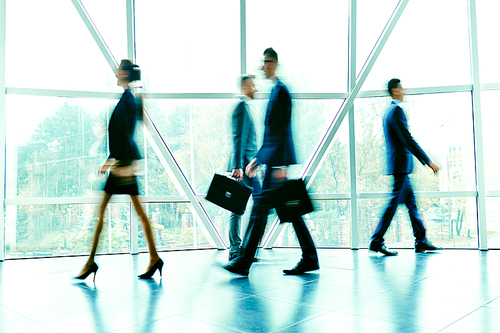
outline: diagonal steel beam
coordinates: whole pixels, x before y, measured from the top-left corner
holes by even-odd
[[[336,134],[346,115],[352,106],[354,101],[372,68],[391,34],[396,24],[404,11],[409,0],[400,0],[371,52],[366,61],[359,75],[356,83],[344,101],[340,109],[314,152],[308,162],[301,176],[304,180],[307,186],[310,186],[321,164],[325,158]],[[282,224],[278,221],[275,221],[270,232],[268,237],[265,241],[263,246],[266,248],[271,248],[278,236],[282,228]]]
[[[79,14],[98,46],[109,65],[114,72],[118,67],[117,61],[116,61],[107,45],[95,26],[89,15],[80,0],[71,0]]]
[[[172,153],[166,144],[161,134],[154,124],[149,114],[145,110],[143,122],[160,154],[159,154],[166,163],[173,174],[179,185],[190,201],[195,211],[198,215],[218,248],[219,249],[227,249],[223,239],[216,229],[208,214],[197,198],[194,191],[176,161]]]

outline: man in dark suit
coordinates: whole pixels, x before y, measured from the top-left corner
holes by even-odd
[[[398,205],[403,202],[408,209],[415,238],[415,252],[422,252],[444,249],[434,246],[426,237],[426,230],[417,210],[415,198],[410,182],[409,175],[413,169],[413,155],[424,165],[429,166],[435,174],[439,171],[439,167],[433,163],[413,138],[408,129],[406,116],[400,105],[404,98],[405,93],[399,79],[391,79],[388,84],[388,90],[393,100],[386,113],[383,120],[383,125],[386,142],[388,174],[393,175],[394,179],[394,183],[392,197],[373,235],[369,248],[370,251],[380,252],[385,255],[394,256],[398,254],[397,252],[388,250],[384,243],[384,235],[389,227]]]
[[[253,99],[256,91],[253,75],[244,75],[241,79],[241,99],[234,111],[232,115],[232,123],[233,151],[229,167],[229,171],[231,171],[231,176],[242,182],[248,186],[253,187],[253,196],[255,201],[257,197],[257,193],[260,192],[260,183],[256,177],[252,178],[248,177],[243,171],[257,153],[256,133],[254,125],[247,102]],[[241,242],[240,233],[241,215],[232,212],[230,217],[229,234],[230,247],[229,260],[232,260],[240,255],[240,248]]]
[[[277,78],[275,74],[278,63],[278,54],[271,48],[264,50],[264,64],[262,68],[267,79],[271,80],[276,84],[271,92],[266,114],[264,140],[263,144],[256,156],[246,168],[247,175],[252,178],[256,176],[257,168],[264,163],[266,166],[261,195],[253,207],[251,217],[242,246],[242,256],[232,260],[223,267],[229,271],[242,275],[248,275],[256,250],[264,232],[271,206],[262,193],[276,187],[286,180],[287,169],[289,165],[296,164],[296,160],[291,130],[292,104],[290,93],[284,84]],[[302,274],[306,272],[319,269],[318,257],[314,243],[305,222],[299,217],[292,222],[302,250],[302,258],[294,268],[282,271],[286,274],[293,275]]]

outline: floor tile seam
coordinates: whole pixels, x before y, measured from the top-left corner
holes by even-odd
[[[451,303],[464,305],[479,306],[487,306],[487,304],[499,298],[500,298],[500,295],[499,295],[488,301],[486,303],[480,302],[480,304],[476,303],[472,303],[458,300],[453,300],[452,302],[448,301],[445,301]],[[391,291],[390,293],[392,294],[396,294],[402,296],[410,297],[411,298],[417,295],[413,294],[405,294],[398,292]],[[420,299],[427,299],[431,300],[436,299],[428,296],[426,296],[428,297],[422,296],[424,297],[420,297]]]
[[[467,317],[474,313],[483,308],[485,308],[485,306],[480,306],[478,307],[472,311],[466,314],[460,318],[456,320],[451,323],[440,329],[439,330],[439,331],[443,331],[450,327],[451,326]]]
[[[213,323],[208,321],[192,317],[189,316],[184,314],[179,314],[178,316],[184,317],[188,319],[193,320],[204,323],[204,324],[208,324],[212,326],[219,327],[233,331],[239,333],[251,333],[251,332],[239,330],[234,329],[227,326],[216,324]]]
[[[49,330],[55,332],[59,332],[55,330],[41,323],[40,323],[33,319],[27,316],[17,312],[0,304],[0,307],[2,307],[7,310],[16,314],[31,322],[41,326]]]
[[[492,307],[487,304],[489,304],[496,300],[500,298],[500,296],[499,296],[495,298],[487,302],[487,303],[483,305],[485,307],[494,308],[496,307]]]
[[[332,312],[337,312],[345,315],[349,315],[353,316],[358,317],[375,320],[398,325],[404,324],[403,323],[396,321],[389,320],[380,318],[373,316],[362,315],[354,314],[349,312],[345,312],[340,309]],[[441,329],[437,329],[434,327],[418,326],[413,324],[410,326],[423,329],[430,330],[434,330],[438,331]],[[407,323],[403,325],[407,326]]]
[[[344,306],[334,309],[322,307],[320,306],[314,306],[306,305],[291,301],[280,299],[273,298],[256,295],[255,297],[261,298],[262,299],[274,301],[284,303],[291,305],[300,306],[306,308],[308,308],[320,310],[324,310],[328,312],[337,310],[340,308],[344,307]],[[354,304],[355,302],[351,303]]]
[[[279,332],[292,327],[303,323],[309,321],[311,321],[318,318],[319,317],[330,314],[335,312],[335,310],[331,310],[321,314],[315,315],[313,317],[307,318],[295,323],[289,325],[272,331],[268,333],[272,333]]]
[[[193,318],[188,315],[198,311],[201,311],[220,306],[225,305],[236,302],[244,300],[255,296],[250,296],[246,297],[240,298],[238,299],[234,299],[229,301],[225,301],[221,303],[215,304],[210,305],[196,309],[191,310],[183,312],[176,313],[176,315],[178,315],[183,316],[189,318]]]

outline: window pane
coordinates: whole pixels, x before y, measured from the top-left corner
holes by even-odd
[[[12,258],[63,255],[86,254],[90,252],[94,235],[95,226],[98,216],[99,205],[83,204],[55,204],[53,205],[32,205],[6,206],[6,220],[5,230],[6,258]],[[98,248],[98,253],[125,253],[130,251],[129,222],[130,204],[123,204],[113,203],[108,205],[104,220],[104,224]]]
[[[487,230],[487,237],[488,248],[493,248],[497,249],[500,248],[500,212],[498,208],[500,205],[500,198],[495,198],[489,197],[491,198],[486,198]]]
[[[128,58],[127,45],[127,27],[126,2],[121,0],[109,0],[105,1],[95,0],[82,0],[83,5],[87,12],[106,44],[117,61]]]
[[[474,147],[473,143],[472,110],[471,98],[469,93],[453,93],[449,94],[440,94],[407,96],[402,106],[407,116],[409,128],[412,135],[433,162],[439,165],[441,169],[435,176],[430,169],[414,159],[414,171],[411,177],[416,191],[448,191],[475,190]],[[384,192],[391,191],[392,183],[391,177],[381,177],[386,171],[386,157],[385,142],[382,125],[383,116],[390,102],[390,98],[371,98],[369,99],[357,99],[355,104],[356,118],[357,162],[359,191],[366,192]]]
[[[432,241],[437,246],[463,248],[478,248],[476,198],[417,198],[417,206],[427,231],[426,237]],[[364,199],[358,201],[358,217],[360,246],[367,247],[382,215],[386,207],[388,199]],[[394,248],[414,248],[414,243],[413,233],[407,209],[404,205],[400,205],[385,236],[386,246]]]
[[[358,74],[362,68],[375,45],[383,30],[395,9],[399,1],[397,0],[374,1],[370,0],[357,0],[357,43],[356,47],[357,61],[356,65]]]
[[[482,125],[483,129],[482,134],[484,160],[485,180],[485,185],[487,190],[500,190],[500,160],[498,152],[498,142],[500,142],[500,133],[498,130],[498,125],[500,118],[498,103],[500,96],[500,91],[481,91],[481,98]]]
[[[349,146],[349,137],[348,116],[346,115],[333,140],[333,142],[314,179],[311,186],[308,190],[312,193],[346,193],[350,192],[350,169]]]
[[[348,1],[316,1],[308,2],[305,6],[303,1],[293,0],[268,1],[264,0],[246,1],[247,27],[247,71],[260,73],[262,54],[266,48],[273,47],[278,54],[280,65],[277,75],[282,78],[292,92],[312,93],[329,92],[347,92],[348,30]]]
[[[6,63],[6,85],[12,87],[103,91],[119,91],[114,74],[71,1],[59,0],[53,0],[49,4],[39,1],[17,0],[7,2]]]
[[[215,247],[204,226],[198,218],[190,204],[176,203],[150,203],[144,205],[153,230],[156,245],[158,249],[184,249],[211,248]],[[138,241],[139,239],[139,251],[147,250],[147,245],[142,226],[139,229]]]
[[[239,100],[217,100],[187,99],[185,100],[147,100],[147,109],[152,118],[190,183],[198,194],[205,194],[215,173],[224,173],[228,171],[229,161],[232,151],[231,115]],[[331,121],[341,102],[337,100],[293,100],[292,122],[295,148],[299,165],[290,168],[289,177],[293,178],[299,176],[302,169]],[[256,129],[258,148],[261,144],[264,131],[264,121],[268,100],[254,100],[249,103]]]
[[[394,77],[401,79],[405,88],[447,85],[471,84],[469,45],[467,0],[445,0],[439,1],[427,0],[410,1],[367,78],[362,90],[386,89],[387,81]]]
[[[225,0],[214,2],[209,2],[202,0],[190,0],[188,1],[136,1],[136,28],[137,62],[143,70],[143,84],[146,91],[151,92],[185,93],[190,92],[206,93],[227,92],[237,92],[236,78],[240,73],[240,48],[239,1]]]
[[[100,196],[105,180],[104,176],[98,178],[96,170],[107,157],[107,121],[116,103],[114,100],[66,98],[7,95],[7,169],[6,188],[7,198],[33,198],[95,196]]]
[[[500,25],[497,14],[500,10],[500,3],[496,1],[476,1],[477,11],[476,10],[477,17],[478,47],[481,83],[495,83],[500,82],[500,65],[498,61],[500,54],[499,50],[495,42],[494,42],[497,38]]]

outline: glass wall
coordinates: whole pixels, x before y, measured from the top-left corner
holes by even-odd
[[[366,247],[387,202],[393,181],[387,173],[382,119],[390,100],[384,88],[391,77],[399,77],[408,94],[403,105],[412,135],[441,170],[437,175],[415,160],[415,170],[411,176],[421,214],[433,243],[450,248],[477,248],[481,228],[487,232],[488,246],[495,249],[500,230],[496,204],[500,194],[496,143],[499,139],[496,128],[500,82],[495,55],[495,4],[480,1],[475,12],[468,0],[410,1],[372,68],[362,68],[400,1],[376,2],[365,0],[337,1],[216,1],[189,0],[180,2],[150,1],[136,2],[131,17],[127,17],[126,1],[55,1],[50,8],[32,0],[6,0],[6,52],[0,59],[5,62],[6,103],[0,109],[5,115],[5,245],[7,258],[88,253],[105,177],[95,172],[108,155],[106,124],[122,92],[109,63],[134,55],[142,70],[145,108],[168,148],[167,153],[158,149],[158,136],[140,126],[135,134],[143,158],[140,162],[140,189],[159,249],[222,248],[215,234],[228,244],[229,213],[203,199],[214,173],[226,174],[232,150],[230,116],[238,101],[238,78],[241,73],[255,74],[258,94],[249,104],[256,127],[258,144],[262,142],[268,94],[273,84],[261,74],[263,49],[274,46],[279,55],[278,77],[290,88],[293,100],[293,129],[298,165],[290,168],[290,179],[301,176],[332,124],[340,125],[320,163],[308,187],[316,210],[304,217],[319,247]],[[147,250],[141,227],[137,244],[130,244],[132,219],[130,202],[122,198],[110,205],[99,250],[101,254]],[[354,124],[349,124],[347,116],[340,124],[338,116],[349,90],[349,69],[370,71],[354,106]],[[388,232],[387,244],[392,247],[413,247],[413,238],[406,207],[400,207]],[[292,227],[287,225],[277,239],[274,246],[298,246]],[[483,171],[486,179],[486,207],[479,206],[476,178]],[[479,49],[471,49],[470,12],[477,17]],[[480,81],[472,82],[471,61],[476,53],[479,57]],[[478,159],[477,138],[483,136],[484,158]],[[480,104],[472,93],[483,83]],[[478,132],[474,121],[482,114],[482,131]],[[350,58],[349,42],[356,47],[355,57]],[[356,34],[350,34],[349,26],[357,21]],[[170,157],[181,173],[169,168]],[[273,212],[265,237],[276,217]],[[348,136],[354,132],[355,141],[351,146]],[[355,156],[355,174],[349,167]],[[477,219],[485,210],[486,222]],[[198,200],[206,214],[199,214]],[[352,12],[349,4],[356,4],[357,12]]]

